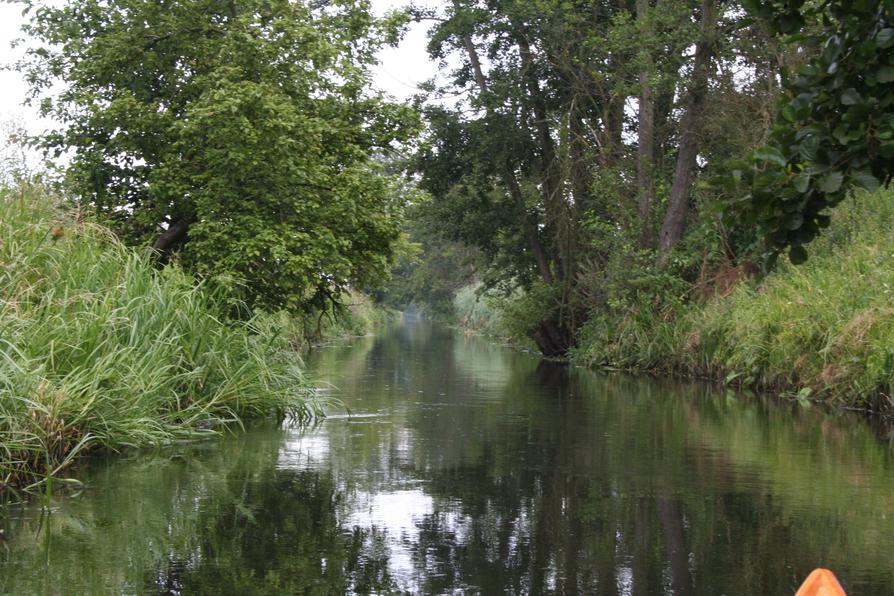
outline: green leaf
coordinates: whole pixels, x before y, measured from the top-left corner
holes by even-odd
[[[841,104],[850,106],[858,104],[862,99],[858,91],[852,87],[847,89],[842,93],[841,98]]]
[[[795,122],[797,119],[797,109],[793,105],[789,104],[782,109],[781,114],[782,118],[789,122]]]
[[[850,139],[850,130],[846,124],[842,123],[835,128],[832,133],[834,138],[842,145],[847,145]]]
[[[805,173],[801,173],[793,178],[792,183],[793,187],[800,193],[805,193],[809,186],[810,179],[810,175]]]
[[[790,248],[789,254],[789,258],[792,263],[796,265],[803,264],[807,259],[807,251],[803,246],[799,245],[795,245]]]
[[[822,192],[827,194],[837,192],[841,187],[844,177],[842,173],[838,171],[833,171],[820,178],[818,186]]]
[[[788,13],[790,14],[785,14],[778,18],[777,22],[777,26],[780,32],[787,34],[793,33],[802,27],[804,23],[804,17],[799,13]]]
[[[887,83],[894,82],[894,67],[890,66],[883,66],[878,70],[876,75],[878,82],[883,83]]]
[[[787,163],[787,159],[783,155],[781,151],[777,148],[772,146],[765,146],[758,149],[754,153],[754,158],[761,161],[771,162],[784,167]]]
[[[874,192],[879,189],[880,184],[879,180],[868,170],[860,170],[851,173],[850,177],[856,184],[870,192]]]
[[[876,44],[879,48],[884,49],[890,48],[894,43],[894,28],[885,28],[880,30],[876,36]]]
[[[804,222],[804,216],[800,213],[793,213],[786,221],[786,226],[788,230],[793,231],[798,229],[802,226]]]

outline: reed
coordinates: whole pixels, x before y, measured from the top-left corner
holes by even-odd
[[[31,188],[25,196],[16,189],[0,189],[0,480],[3,486],[35,489],[60,476],[76,455],[101,448],[114,450],[196,438],[256,417],[275,416],[305,420],[320,412],[320,405],[301,369],[301,361],[274,329],[257,319],[231,322],[220,318],[217,299],[174,265],[157,270],[150,254],[123,246],[106,228],[71,213],[65,215],[45,191]]]

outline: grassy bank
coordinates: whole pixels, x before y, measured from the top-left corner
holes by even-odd
[[[831,228],[810,247],[810,260],[800,267],[785,263],[760,282],[739,282],[729,293],[704,300],[688,295],[678,299],[644,300],[608,315],[595,316],[583,329],[574,359],[586,365],[711,377],[738,384],[825,400],[840,405],[889,409],[894,388],[894,299],[894,193],[887,191],[841,206],[835,211]]]
[[[299,367],[300,361],[268,318],[229,323],[218,318],[215,299],[174,266],[157,271],[149,255],[124,247],[104,227],[62,213],[44,193],[0,190],[0,480],[4,486],[35,487],[60,473],[75,455],[91,450],[143,446],[196,437],[250,417],[283,416],[305,419],[319,408]]]

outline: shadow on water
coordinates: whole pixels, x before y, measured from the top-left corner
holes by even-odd
[[[7,593],[311,594],[382,593],[791,594],[813,566],[831,566],[852,594],[894,594],[894,475],[889,451],[859,419],[776,405],[768,400],[742,399],[701,386],[594,374],[508,350],[422,322],[407,322],[377,337],[319,350],[307,360],[319,379],[335,384],[351,415],[338,412],[314,429],[256,427],[245,434],[121,460],[95,461],[81,471],[87,487],[82,496],[59,498],[49,519],[28,508],[8,511],[2,522],[8,539],[0,547],[0,591]]]

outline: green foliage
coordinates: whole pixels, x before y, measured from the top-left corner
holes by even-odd
[[[0,192],[0,483],[30,485],[61,472],[74,454],[89,449],[151,445],[206,435],[222,425],[235,424],[248,417],[273,416],[306,419],[320,408],[300,370],[301,363],[274,328],[259,319],[224,324],[218,317],[221,304],[205,289],[195,285],[192,278],[173,266],[157,271],[150,256],[125,247],[105,228],[72,214],[63,218],[50,200],[32,191],[23,199],[8,187]]]
[[[462,287],[456,294],[453,300],[453,318],[461,329],[467,332],[502,338],[506,337],[510,332],[507,328],[506,297],[493,290],[487,290],[482,283],[478,282]],[[515,338],[525,338],[524,332]]]
[[[256,319],[264,321],[264,326],[276,331],[276,335],[282,337],[294,351],[303,353],[318,345],[332,341],[369,335],[381,329],[396,317],[396,312],[374,301],[370,296],[354,290],[346,293],[339,298],[339,306],[298,317],[286,311],[279,311],[275,313],[256,313]]]
[[[691,295],[684,300],[656,302],[646,294],[627,304],[624,309],[596,315],[584,326],[575,358],[586,363],[627,369],[652,370],[713,377],[740,384],[796,392],[852,405],[890,408],[884,398],[894,390],[894,315],[889,304],[894,285],[894,246],[889,233],[894,223],[894,193],[880,192],[857,198],[839,207],[839,215],[824,235],[814,243],[811,261],[799,267],[784,263],[758,284],[741,282],[726,296],[719,295],[699,304]],[[658,281],[647,282],[648,288],[658,287]]]
[[[19,66],[31,82],[43,114],[63,123],[61,128],[41,138],[44,148],[57,153],[73,150],[68,178],[81,204],[95,208],[127,243],[152,243],[166,257],[180,251],[182,264],[223,291],[233,306],[243,303],[269,310],[326,309],[350,286],[375,286],[386,277],[399,227],[401,204],[390,181],[370,157],[411,136],[417,119],[410,108],[393,104],[368,90],[368,69],[378,48],[394,41],[406,19],[398,13],[379,21],[371,15],[368,3],[336,3],[322,7],[310,2],[279,0],[148,2],[144,0],[69,1],[58,7],[32,7],[32,19],[26,30],[36,43]],[[52,86],[62,79],[65,90],[53,96]]]
[[[791,97],[780,108],[768,145],[755,152],[749,163],[733,166],[727,185],[733,188],[740,184],[750,191],[729,208],[729,219],[743,218],[746,224],[760,227],[771,258],[788,247],[791,262],[802,263],[808,255],[804,247],[829,225],[828,209],[838,205],[851,190],[863,189],[871,192],[890,181],[894,156],[894,38],[894,3],[878,0],[855,2],[839,0],[808,5],[802,0],[750,0],[742,3],[754,14],[768,19],[780,33],[795,33],[814,20],[821,23],[818,33],[801,32],[795,39],[815,49],[816,55],[787,86]]]
[[[434,316],[450,320],[454,319],[454,297],[475,278],[482,265],[481,251],[460,241],[451,239],[445,231],[439,210],[432,208],[431,200],[425,193],[417,192],[414,197],[414,203],[408,208],[404,236],[398,246],[400,255],[392,272],[392,277],[386,288],[383,299],[385,303],[396,308],[414,304]]]
[[[498,308],[500,324],[506,335],[517,343],[524,343],[526,338],[532,338],[538,332],[544,320],[559,320],[561,316],[560,311],[562,310],[561,291],[557,286],[536,282],[523,291],[519,288],[515,288],[512,292],[505,296],[495,297],[490,299],[491,309]]]
[[[579,332],[578,346],[572,358],[594,365],[628,369],[652,370],[665,367],[669,350],[677,343],[678,331],[672,323],[685,314],[693,282],[685,280],[684,271],[689,264],[679,257],[687,251],[676,251],[665,266],[657,266],[649,253],[616,250],[609,263],[598,269],[585,272],[582,282],[591,305],[590,316]]]
[[[699,191],[705,178],[715,175],[721,164],[763,143],[777,95],[779,69],[793,49],[769,37],[765,29],[725,3],[714,1],[659,2],[475,1],[456,1],[445,7],[432,32],[429,49],[433,58],[451,57],[459,64],[442,90],[460,97],[453,107],[429,106],[424,112],[430,133],[413,162],[420,175],[419,186],[433,197],[424,210],[450,240],[479,249],[484,261],[474,277],[489,285],[516,284],[530,302],[518,308],[519,322],[547,355],[567,352],[580,325],[610,301],[628,301],[628,296],[609,297],[615,287],[625,292],[624,261],[634,258],[637,269],[658,258],[658,230],[662,228],[661,259],[694,223],[711,229],[689,234],[685,268],[674,264],[669,275],[675,275],[714,248],[714,239],[726,235],[732,258],[754,242],[754,231],[735,226],[723,230],[708,214],[722,198]],[[585,279],[617,279],[599,287]],[[540,321],[534,321],[537,305],[543,308]],[[549,299],[537,298],[549,287]]]
[[[839,215],[826,236],[814,243],[811,261],[799,267],[785,264],[756,288],[743,283],[726,299],[712,302],[691,317],[693,328],[701,337],[700,354],[708,368],[739,373],[740,381],[775,387],[809,388],[814,396],[828,396],[851,404],[885,406],[891,405],[872,401],[880,395],[890,395],[894,385],[894,314],[890,307],[894,276],[891,264],[894,252],[889,230],[894,223],[894,195],[889,192],[863,196],[839,207]]]
[[[420,173],[420,189],[429,194],[430,199],[416,208],[410,217],[419,229],[415,237],[436,233],[450,251],[462,251],[464,247],[474,247],[484,262],[502,279],[516,279],[525,284],[536,277],[536,264],[529,250],[525,250],[525,239],[521,233],[512,199],[501,187],[500,177],[501,161],[506,159],[505,150],[496,146],[504,143],[507,148],[522,143],[506,137],[521,135],[516,127],[508,122],[500,122],[498,117],[468,121],[458,112],[452,112],[440,107],[432,107],[425,111],[429,134],[415,156],[412,167]],[[525,187],[525,198],[533,207],[538,202],[532,187]],[[464,286],[467,280],[454,289]]]

